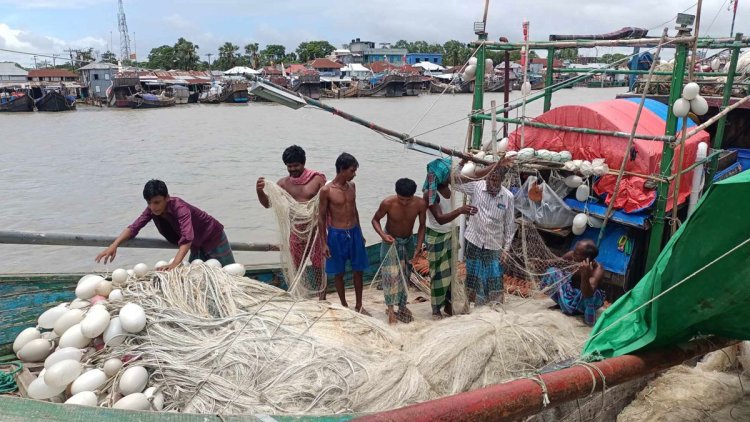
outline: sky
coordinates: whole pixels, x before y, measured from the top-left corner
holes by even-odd
[[[227,41],[241,46],[256,41],[263,47],[268,44],[282,44],[291,52],[303,41],[326,40],[338,47],[354,38],[376,42],[395,42],[400,39],[443,43],[451,39],[474,41],[473,22],[481,20],[485,0],[370,0],[362,1],[340,0],[182,0],[178,2],[157,0],[123,0],[131,42],[140,60],[145,60],[151,48],[166,44],[173,45],[180,36],[200,46],[199,52],[205,61],[207,53],[216,54],[219,46]],[[512,0],[490,0],[487,28],[491,40],[506,35],[512,42],[522,39],[521,24],[524,18],[530,20],[531,39],[544,40],[550,33],[587,34],[610,32],[628,25],[651,29],[650,36],[658,36],[667,21],[686,9],[691,13],[695,12],[696,0]],[[116,0],[0,0],[0,48],[38,54],[68,56],[67,48],[91,48],[102,53],[112,48],[118,56],[120,48]],[[730,0],[703,0],[701,35],[729,37],[731,19]],[[750,33],[750,1],[743,0],[738,9],[735,32]],[[34,66],[33,56],[0,51],[0,61],[15,61],[24,66]],[[673,34],[674,23],[670,22],[667,26]],[[600,48],[599,55],[609,52]]]

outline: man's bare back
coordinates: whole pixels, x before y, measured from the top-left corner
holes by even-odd
[[[329,226],[336,228],[347,229],[356,226],[359,222],[356,204],[356,185],[352,182],[346,182],[343,186],[333,182],[326,185],[320,190],[321,194],[321,201],[325,200],[325,209],[321,209],[322,212],[327,211],[327,217],[330,216]]]

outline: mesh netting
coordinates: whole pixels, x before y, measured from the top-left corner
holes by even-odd
[[[412,321],[413,317],[411,311],[407,308],[408,298],[408,291],[407,274],[411,274],[411,267],[408,261],[411,257],[404,256],[403,250],[400,252],[395,242],[388,247],[388,251],[383,258],[380,266],[374,277],[370,286],[378,286],[378,289],[382,289],[386,306],[386,313],[388,314],[389,324],[394,324],[398,321],[407,323]]]
[[[303,298],[324,294],[326,287],[325,261],[322,255],[322,240],[319,234],[317,223],[318,219],[319,199],[317,195],[307,202],[298,202],[287,192],[275,183],[267,181],[264,191],[268,197],[279,227],[280,236],[281,267],[286,280],[288,290],[294,297]]]

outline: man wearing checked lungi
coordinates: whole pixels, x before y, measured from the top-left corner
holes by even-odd
[[[444,158],[431,161],[427,166],[427,176],[423,186],[423,197],[428,207],[425,237],[430,274],[431,300],[433,319],[438,320],[443,318],[442,310],[449,316],[453,315],[451,300],[451,285],[455,273],[451,265],[453,254],[453,236],[456,229],[453,221],[462,214],[473,215],[477,213],[477,207],[466,205],[451,210],[451,198],[452,194],[450,186],[451,172],[451,158]]]
[[[504,302],[502,277],[504,273],[501,260],[505,261],[515,233],[514,198],[512,193],[501,185],[507,168],[498,163],[476,172],[476,179],[482,180],[467,181],[467,177],[460,177],[456,189],[469,196],[471,205],[477,208],[477,213],[469,218],[465,233],[465,244],[466,284],[468,300],[475,303],[475,307],[487,304],[496,305]]]

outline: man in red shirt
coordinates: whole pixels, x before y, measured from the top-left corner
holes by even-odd
[[[143,196],[148,205],[138,218],[120,234],[110,246],[96,256],[96,263],[103,260],[105,264],[114,260],[119,245],[128,240],[136,237],[138,233],[149,221],[153,221],[160,233],[171,243],[178,245],[179,249],[170,265],[156,269],[165,270],[172,270],[181,264],[186,255],[190,252],[190,261],[197,259],[207,260],[216,259],[223,265],[234,263],[233,255],[222,224],[205,212],[191,205],[177,197],[170,197],[165,183],[160,180],[151,180],[146,183],[143,192]]]

